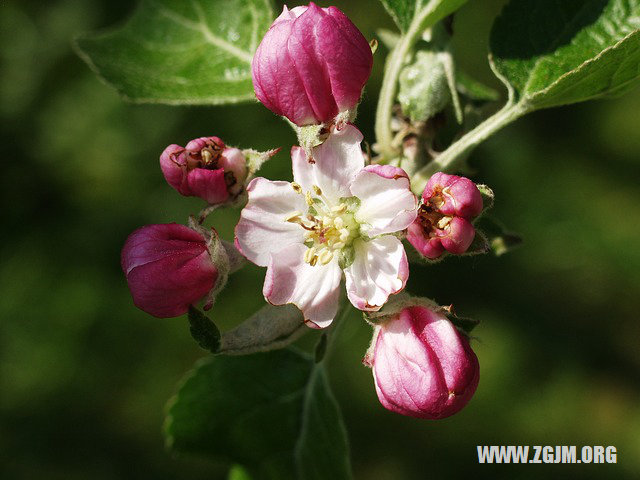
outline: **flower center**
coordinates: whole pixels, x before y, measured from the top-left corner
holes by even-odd
[[[209,140],[203,146],[199,151],[187,151],[187,168],[189,171],[195,168],[201,168],[214,170],[218,168],[218,161],[223,151],[223,147],[214,142]]]
[[[445,230],[449,227],[452,217],[444,214],[438,210],[445,204],[444,196],[451,196],[447,188],[443,189],[438,189],[431,198],[420,207],[418,211],[418,220],[425,234],[430,237],[438,236],[438,230]]]
[[[291,184],[296,193],[304,195],[308,208],[307,214],[297,211],[292,213],[286,217],[285,221],[298,224],[306,230],[304,243],[308,247],[304,255],[304,261],[312,266],[317,264],[326,265],[338,254],[341,264],[349,262],[349,258],[353,256],[353,241],[360,236],[360,224],[353,218],[360,201],[355,197],[343,198],[336,204],[324,196],[320,188],[314,185],[312,188],[313,192],[303,192],[302,187],[295,182]]]

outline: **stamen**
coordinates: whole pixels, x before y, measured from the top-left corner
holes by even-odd
[[[300,219],[300,215],[302,215],[302,212],[296,211],[295,211],[285,218],[286,223],[287,222],[294,223],[298,223],[298,222]]]
[[[291,185],[294,191],[299,194],[302,194],[303,191],[301,185],[296,182],[292,182]]]
[[[446,216],[447,217],[443,217],[438,221],[437,226],[439,229],[443,229],[448,226],[452,219],[452,217]]]
[[[345,243],[341,241],[342,242],[337,242],[331,246],[335,249],[339,249],[343,248],[346,244]]]
[[[313,206],[313,200],[310,192],[307,191],[305,195],[305,198],[306,202],[309,206]]]
[[[332,212],[339,213],[343,213],[346,211],[347,207],[347,205],[343,203],[340,204],[340,205],[332,207]]]
[[[312,259],[315,254],[315,247],[312,247],[307,249],[304,255],[304,262],[306,263],[310,263]]]
[[[319,196],[322,196],[322,191],[319,186],[313,185],[312,188],[315,194]]]
[[[326,250],[323,250],[319,257],[320,261],[322,265],[326,265],[327,264],[333,259],[334,255],[330,250],[324,249]]]
[[[316,265],[318,260],[318,256],[316,255],[314,255],[312,259],[311,259],[309,263],[311,266],[315,266]]]

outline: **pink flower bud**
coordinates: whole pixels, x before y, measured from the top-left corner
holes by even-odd
[[[426,186],[422,196],[424,202],[432,204],[438,208],[439,212],[445,215],[456,216],[470,219],[477,216],[481,213],[483,206],[483,200],[480,192],[474,183],[467,178],[438,172],[431,176]]]
[[[481,193],[472,181],[464,177],[449,175],[440,172],[433,175],[429,180],[422,195],[423,203],[419,210],[418,216],[413,224],[408,228],[407,239],[425,258],[436,259],[446,251],[453,254],[462,254],[469,248],[475,238],[475,229],[470,221],[482,212],[483,202]]]
[[[306,7],[296,7],[290,10],[285,6],[282,13],[275,21],[263,39],[257,50],[252,63],[252,73],[254,88],[257,97],[264,105],[275,113],[284,116],[299,126],[329,122],[341,112],[354,109],[358,103],[364,86],[370,76],[373,59],[369,44],[354,24],[336,7],[320,8],[312,2]]]
[[[236,196],[242,191],[247,174],[246,160],[241,151],[235,148],[227,148],[223,142],[217,137],[203,137],[190,141],[184,148],[178,145],[170,145],[165,149],[160,158],[160,165],[167,182],[180,193],[185,196],[197,196],[211,204],[220,204]]]
[[[201,234],[185,226],[173,223],[169,224],[150,225],[139,228],[129,235],[122,250],[121,265],[126,277],[135,305],[143,311],[160,318],[176,317],[185,313],[190,305],[200,300],[212,290],[218,277],[218,272],[210,257],[206,241]]]
[[[384,407],[394,412],[414,417],[429,419],[441,419],[457,413],[469,402],[477,387],[479,379],[479,362],[467,340],[445,316],[423,306],[406,307],[389,320],[378,326],[371,353],[364,361],[372,367],[378,398]]]

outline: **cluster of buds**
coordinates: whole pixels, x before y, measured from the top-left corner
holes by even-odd
[[[211,205],[221,204],[234,199],[243,191],[247,174],[247,164],[245,156],[240,149],[227,147],[217,136],[199,138],[192,140],[184,147],[174,144],[170,145],[165,149],[160,158],[160,166],[167,182],[182,195],[199,197]]]
[[[475,229],[471,221],[483,211],[483,201],[481,193],[473,182],[465,177],[436,173],[429,180],[422,194],[422,203],[416,221],[408,228],[407,239],[416,249],[420,254],[429,259],[438,259],[445,251],[453,254],[461,254],[467,251],[475,238]]]
[[[186,146],[168,145],[159,160],[166,181],[183,196],[198,196],[214,207],[247,201],[235,230],[235,246],[249,261],[268,269],[262,293],[272,305],[295,304],[302,312],[305,323],[315,329],[329,326],[338,311],[340,285],[344,279],[349,301],[360,310],[373,314],[405,288],[409,273],[407,257],[401,239],[406,230],[408,241],[424,256],[432,260],[447,252],[460,255],[470,247],[475,234],[471,221],[482,212],[482,197],[476,185],[466,178],[438,173],[431,177],[422,195],[422,205],[411,191],[409,175],[397,166],[369,164],[361,148],[363,136],[351,122],[372,68],[372,53],[369,43],[348,18],[335,7],[320,8],[311,2],[308,7],[284,8],[259,45],[251,66],[256,97],[268,108],[300,127],[315,125],[325,132],[321,143],[292,148],[293,182],[272,181],[259,177],[248,182],[256,169],[253,161],[250,176],[246,160],[253,153],[226,146],[218,137],[203,137],[190,141]],[[425,301],[406,304],[380,315],[365,363],[372,368],[376,391],[383,406],[399,414],[436,420],[452,415],[466,405],[478,386],[479,363],[465,335],[459,332],[439,308]],[[204,299],[208,307],[231,271],[229,250],[214,232],[208,232],[193,221],[190,227],[174,224],[144,226],[131,234],[124,245],[121,262],[135,305],[156,317],[175,317],[187,312],[190,306]],[[276,151],[263,154],[265,159]]]
[[[457,413],[469,402],[477,387],[479,379],[479,362],[465,335],[458,331],[438,307],[416,304],[405,306],[376,325],[372,342],[363,363],[372,368],[377,395],[382,405],[393,412],[424,419],[441,419]]]
[[[136,230],[127,239],[121,253],[121,264],[135,305],[143,311],[160,318],[176,317],[188,312],[189,306],[206,299],[205,310],[211,306],[214,294],[226,280],[228,261],[227,251],[216,234],[196,225],[189,227],[173,223],[171,224],[147,225]],[[183,196],[197,196],[213,206],[233,202],[245,189],[248,174],[247,159],[240,149],[227,147],[219,137],[202,137],[190,141],[185,147],[173,144],[167,147],[160,156],[161,169],[168,184]]]

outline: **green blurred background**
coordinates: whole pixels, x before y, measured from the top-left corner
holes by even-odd
[[[164,450],[161,432],[164,404],[192,363],[204,355],[189,335],[185,318],[158,320],[134,309],[119,264],[119,251],[129,231],[146,223],[181,222],[201,207],[197,200],[182,198],[166,185],[158,167],[158,156],[166,145],[213,133],[232,145],[265,149],[283,145],[285,153],[295,140],[290,129],[259,104],[222,108],[187,108],[126,104],[96,78],[70,49],[73,35],[121,21],[134,8],[133,2],[108,0],[0,1],[0,94],[1,140],[6,157],[2,168],[2,236],[0,274],[0,477],[8,479],[224,479],[228,467],[223,461],[172,457]],[[433,267],[412,268],[409,290],[455,306],[458,313],[482,320],[474,346],[481,363],[481,382],[474,400],[458,416],[438,422],[419,421],[387,412],[377,402],[370,371],[359,364],[370,337],[369,328],[354,316],[331,363],[332,382],[349,430],[356,479],[430,479],[467,477],[538,478],[543,475],[568,478],[640,478],[640,324],[637,316],[640,294],[640,134],[640,90],[618,100],[585,104],[536,113],[507,128],[473,153],[476,179],[492,186],[498,196],[493,214],[526,239],[523,247],[504,257],[452,258]],[[476,445],[615,445],[618,449],[618,465],[477,465]],[[470,1],[457,15],[455,45],[461,67],[502,91],[486,62],[488,31],[503,0]],[[226,329],[260,307],[264,270],[250,266],[234,276],[212,315]],[[376,0],[335,0],[370,39],[379,26],[394,27]],[[385,51],[381,47],[357,122],[369,140],[373,139],[373,117]],[[283,152],[262,172],[269,178],[290,178],[290,162]],[[238,211],[215,213],[213,222],[229,239]]]

